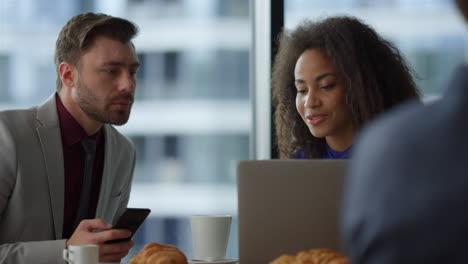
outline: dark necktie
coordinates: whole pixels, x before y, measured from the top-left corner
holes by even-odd
[[[93,168],[95,157],[96,147],[96,143],[94,139],[89,138],[85,138],[80,142],[85,152],[84,166],[83,175],[83,182],[81,190],[79,206],[77,214],[75,220],[74,231],[82,219],[83,220],[88,218],[89,211],[90,205],[90,200],[92,184],[93,172]]]

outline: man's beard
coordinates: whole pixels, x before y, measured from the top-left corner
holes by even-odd
[[[133,95],[130,93],[122,94],[110,99],[108,102],[99,102],[98,98],[95,94],[92,89],[90,89],[79,79],[77,84],[78,98],[77,102],[79,106],[88,116],[94,120],[104,124],[123,125],[128,121],[130,113],[131,106],[126,110],[118,110],[112,111],[108,109],[110,103],[114,101],[121,100],[130,100],[133,104]]]

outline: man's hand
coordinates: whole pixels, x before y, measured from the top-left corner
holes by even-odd
[[[117,239],[127,238],[131,236],[131,231],[124,229],[112,229],[111,225],[100,219],[93,219],[89,220],[82,220],[70,238],[66,241],[66,246],[73,245],[94,244],[99,246],[99,262],[120,262],[121,259],[127,255],[129,250],[135,244],[131,241],[109,244],[103,244],[107,241]],[[92,232],[97,229],[102,230],[101,232]]]

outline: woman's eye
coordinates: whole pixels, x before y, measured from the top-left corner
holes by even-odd
[[[320,88],[325,89],[329,89],[333,88],[335,84],[330,84],[328,85],[323,86]]]
[[[297,91],[297,94],[301,94],[305,93],[305,90],[297,89],[296,93]]]

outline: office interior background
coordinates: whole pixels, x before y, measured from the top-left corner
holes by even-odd
[[[236,177],[236,167],[239,160],[260,157],[252,154],[253,130],[262,128],[254,125],[253,115],[262,100],[252,92],[260,88],[250,81],[259,62],[252,64],[250,59],[258,49],[253,48],[254,30],[252,25],[254,4],[246,0],[44,0],[0,0],[0,110],[27,107],[41,103],[55,91],[55,70],[53,60],[55,41],[61,28],[71,16],[87,11],[100,12],[129,19],[139,26],[140,32],[134,42],[142,65],[137,75],[138,81],[136,100],[129,122],[118,129],[133,141],[137,149],[137,162],[129,207],[147,207],[153,211],[134,239],[136,244],[129,257],[148,243],[153,241],[179,246],[189,257],[193,257],[189,216],[196,214],[230,214],[234,216],[227,255],[232,258],[238,257]],[[284,27],[292,30],[303,18],[318,19],[333,15],[353,15],[365,21],[398,47],[414,71],[414,77],[426,101],[436,100],[443,93],[454,67],[463,61],[467,44],[466,27],[451,0],[284,0],[282,8],[270,12],[284,12]],[[269,126],[263,131],[272,131]]]

